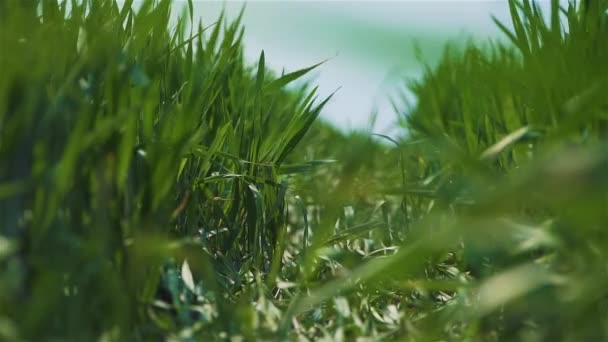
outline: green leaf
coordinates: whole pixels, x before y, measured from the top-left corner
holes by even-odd
[[[309,67],[305,68],[292,72],[281,77],[273,81],[265,87],[268,91],[273,90],[279,89],[292,82],[300,78],[305,75],[309,72],[315,69],[326,62],[326,60]]]
[[[265,65],[265,61],[264,50],[262,50],[259,60],[258,65],[257,75],[256,78],[256,88],[258,89],[262,89],[263,81],[264,83]]]
[[[323,108],[329,101],[337,91],[337,90],[330,95],[320,104],[305,117],[303,122],[298,127],[294,128],[289,132],[291,137],[287,142],[284,147],[282,151],[279,155],[276,161],[277,165],[281,165],[290,152],[294,149],[307,132],[308,130],[317,118]]]

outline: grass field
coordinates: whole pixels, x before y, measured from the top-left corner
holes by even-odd
[[[0,2],[0,340],[15,341],[157,341],[257,340],[552,341],[598,341],[608,339],[608,96],[608,1],[589,0],[563,7],[553,0],[550,12],[542,12],[529,0],[510,0],[512,25],[496,22],[508,40],[446,47],[438,65],[426,68],[422,78],[403,84],[417,97],[414,105],[396,98],[394,105],[403,133],[397,138],[361,131],[343,132],[316,119],[329,98],[318,98],[314,84],[293,88],[292,83],[316,67],[278,74],[267,69],[263,51],[254,66],[243,60],[241,24],[220,18],[212,24],[194,21],[191,2],[174,31],[169,27],[171,1],[147,1],[136,11],[115,1],[7,0]]]

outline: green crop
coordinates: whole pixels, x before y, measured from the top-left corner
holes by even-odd
[[[213,314],[231,312],[222,293],[229,280],[215,277],[215,269],[243,267],[265,272],[279,268],[282,249],[278,239],[285,234],[286,186],[282,169],[286,158],[319,113],[324,103],[315,106],[315,90],[286,91],[284,87],[311,68],[277,77],[266,70],[263,51],[257,66],[249,67],[243,62],[239,21],[230,24],[221,18],[206,28],[182,16],[175,30],[169,30],[170,1],[145,1],[136,13],[128,0],[121,8],[115,1],[3,1],[0,19],[1,70],[0,87],[0,189],[3,260],[1,308],[7,338],[65,337],[84,341],[102,335],[145,339],[213,318],[189,305],[199,302],[194,287],[185,288],[175,263],[183,263],[204,279],[204,290],[219,299]],[[171,308],[150,312],[161,294]],[[217,264],[216,255],[224,257],[227,265]]]
[[[562,6],[553,0],[550,13],[542,13],[533,1],[509,0],[512,24],[496,22],[508,40],[447,46],[437,65],[426,67],[422,78],[406,83],[416,100],[394,104],[404,133],[398,138],[360,131],[342,132],[316,119],[328,99],[317,99],[315,87],[291,85],[318,65],[278,76],[266,68],[264,52],[253,66],[243,60],[241,21],[195,22],[191,0],[174,26],[170,25],[171,1],[113,1],[6,0],[0,3],[0,340],[348,340],[474,341],[517,340],[605,340],[608,335],[608,233],[608,97],[604,95],[608,80],[608,2],[591,0]]]

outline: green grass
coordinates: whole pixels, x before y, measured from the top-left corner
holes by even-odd
[[[175,32],[168,31],[170,1],[145,2],[136,14],[127,2],[122,8],[112,1],[73,2],[68,12],[67,3],[10,1],[3,4],[1,43],[2,47],[0,94],[2,149],[1,190],[3,235],[15,253],[4,262],[2,310],[25,338],[63,336],[72,339],[86,339],[114,331],[125,339],[153,336],[192,325],[195,320],[212,320],[189,306],[205,293],[216,295],[215,311],[227,316],[230,310],[223,295],[233,293],[231,279],[216,277],[214,269],[225,271],[252,270],[277,273],[281,245],[277,239],[285,234],[285,183],[281,181],[282,163],[323,107],[314,103],[314,91],[286,91],[283,87],[306,71],[276,77],[265,69],[263,52],[257,66],[249,67],[243,61],[241,44],[242,30],[238,23],[228,23],[221,19],[208,29],[182,18]],[[191,269],[204,278],[203,294],[184,287],[177,271],[187,256]],[[171,310],[151,313],[160,291]]]
[[[427,67],[423,77],[407,84],[416,97],[415,105],[394,104],[404,130],[401,138],[377,136],[366,132],[341,132],[316,119],[327,99],[316,99],[314,87],[285,88],[313,67],[279,76],[266,69],[263,51],[256,65],[247,65],[242,56],[242,26],[237,22],[197,23],[190,16],[192,4],[175,29],[169,28],[170,1],[146,1],[137,12],[112,0],[62,2],[7,0],[0,5],[0,340],[321,340],[406,340],[410,341],[601,340],[608,338],[608,274],[606,268],[608,205],[608,102],[604,93],[608,79],[608,2],[587,1],[561,8],[553,0],[551,13],[541,13],[531,1],[510,1],[514,32],[497,22],[509,40],[447,48],[436,67]]]

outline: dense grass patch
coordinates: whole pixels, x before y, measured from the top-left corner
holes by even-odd
[[[136,11],[108,0],[58,2],[8,0],[0,5],[0,338],[7,340],[140,340],[303,339],[353,340],[357,338],[418,340],[604,340],[608,331],[607,271],[608,173],[608,101],[604,91],[608,81],[608,2],[587,1],[563,7],[553,0],[551,13],[541,13],[531,1],[510,1],[513,33],[499,23],[509,41],[446,49],[440,63],[407,85],[417,98],[415,105],[397,105],[404,131],[400,139],[359,132],[344,133],[315,120],[326,100],[316,101],[315,88],[284,88],[312,68],[278,76],[265,69],[264,53],[253,67],[243,62],[239,21],[196,24],[186,11],[175,29],[169,28],[170,1],[147,1]]]
[[[282,251],[279,239],[284,237],[286,185],[281,179],[283,162],[323,107],[314,105],[314,91],[285,91],[284,87],[307,70],[276,77],[265,69],[263,52],[257,66],[249,67],[243,62],[240,25],[221,20],[206,28],[181,18],[175,31],[169,31],[170,1],[147,1],[134,13],[129,2],[120,7],[113,1],[55,2],[57,1],[3,1],[1,16],[0,146],[0,190],[2,229],[2,309],[7,335],[14,328],[18,336],[32,338],[59,336],[83,340],[109,332],[126,339],[147,338],[192,325],[196,321],[209,321],[220,313],[228,318],[233,309],[221,303],[231,302],[233,280],[216,276],[216,270],[276,272]],[[184,283],[180,268],[186,257],[192,271],[206,280],[198,293],[191,282]],[[192,307],[203,292],[218,298],[209,314]],[[223,319],[214,322],[225,329],[240,322]],[[223,264],[212,258],[221,254]]]

